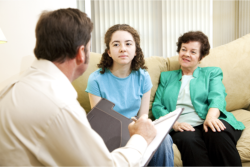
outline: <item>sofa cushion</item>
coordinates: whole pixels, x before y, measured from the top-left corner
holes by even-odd
[[[85,90],[87,86],[88,78],[91,73],[98,69],[97,65],[100,61],[101,57],[101,54],[95,53],[90,53],[90,56],[88,68],[81,76],[72,82],[72,83],[78,94],[78,100],[80,104],[85,110],[88,113],[91,109],[89,100],[88,95],[88,94]]]
[[[183,165],[180,152],[177,147],[176,144],[173,144],[172,149],[173,147],[174,155],[174,166],[176,167],[178,167],[181,166],[179,167],[183,166]]]
[[[149,110],[150,108],[149,114],[149,118],[154,119],[153,115],[152,114],[151,107],[152,109],[152,102],[153,104],[155,94],[158,87],[160,76],[161,72],[166,71],[169,63],[168,64],[168,59],[166,58],[156,56],[152,56],[145,59],[145,64],[148,68],[147,70],[151,78],[151,79],[153,86],[151,90],[150,103]]]
[[[202,60],[200,65],[201,67],[208,66],[217,66],[221,68],[223,72],[224,77],[223,78],[223,82],[225,86],[227,94],[226,99],[227,105],[226,107],[227,111],[231,111],[244,108],[245,110],[249,106],[250,102],[250,87],[248,74],[250,70],[250,64],[249,66],[250,58],[250,46],[249,48],[250,40],[250,34],[242,37],[234,41],[229,43],[212,49],[210,54]]]
[[[237,148],[239,152],[241,159],[242,162],[249,162],[250,160],[250,127],[250,111],[239,109],[241,110],[232,111],[232,113],[236,118],[236,119],[240,121],[244,124],[246,128],[244,129],[240,138],[237,143]]]
[[[178,55],[171,57],[169,59],[168,71],[171,71],[180,69],[181,66],[180,65],[178,59]]]

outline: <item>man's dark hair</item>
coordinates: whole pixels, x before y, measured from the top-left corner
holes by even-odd
[[[45,59],[53,62],[57,62],[62,63],[66,60],[75,58],[78,50],[81,45],[85,45],[85,53],[87,53],[86,46],[89,41],[90,41],[92,29],[93,29],[93,24],[86,14],[77,9],[67,8],[69,9],[61,9],[53,11],[44,11],[41,15],[37,23],[35,33],[36,31],[36,45],[34,51],[35,56],[39,59]]]
[[[196,41],[200,43],[200,58],[199,58],[200,60],[209,54],[210,46],[208,38],[203,32],[199,31],[190,31],[186,33],[185,33],[181,36],[178,38],[177,46],[177,50],[178,54],[181,48],[183,42],[184,43],[194,42]]]

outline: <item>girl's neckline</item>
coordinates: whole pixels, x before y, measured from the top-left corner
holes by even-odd
[[[110,74],[114,77],[118,79],[126,79],[132,74],[133,70],[131,70],[130,74],[128,76],[124,77],[119,77],[115,75],[114,75],[110,69],[107,69]]]

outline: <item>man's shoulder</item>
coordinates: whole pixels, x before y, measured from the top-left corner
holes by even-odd
[[[10,119],[15,120],[15,124],[19,126],[23,126],[21,124],[31,123],[34,122],[38,123],[40,122],[44,122],[44,123],[51,119],[52,116],[57,114],[61,110],[62,106],[59,101],[55,100],[50,96],[49,98],[46,93],[41,92],[38,88],[33,87],[24,82],[20,81],[17,81],[8,87],[2,96],[2,97],[0,101],[1,106],[0,108],[2,113],[4,113],[8,112],[10,117],[5,119]],[[15,117],[19,118],[21,119],[16,120]],[[13,99],[15,99],[14,103]],[[25,120],[25,122],[22,121]]]
[[[26,117],[36,119],[45,121],[47,120],[51,120],[54,116],[59,114],[63,111],[69,112],[76,112],[80,111],[80,112],[84,111],[77,100],[77,95],[74,94],[77,92],[72,91],[70,85],[64,84],[59,81],[61,80],[55,80],[47,76],[38,75],[39,72],[35,74],[33,72],[27,71],[27,73],[17,81],[7,87],[2,93],[0,103],[4,103],[3,107],[7,110],[11,110],[12,112],[16,112],[16,114],[20,114],[20,117],[27,115]],[[16,101],[13,104],[13,99]]]
[[[69,80],[65,79],[56,78],[48,74],[43,72],[38,69],[32,69],[32,68],[26,72],[19,80],[20,85],[27,88],[30,94],[30,96],[35,96],[40,95],[54,103],[57,107],[62,108],[67,104],[73,102],[71,101],[76,101],[77,95],[76,91],[72,85]],[[41,105],[44,101],[40,101]],[[36,100],[36,98],[33,99]]]

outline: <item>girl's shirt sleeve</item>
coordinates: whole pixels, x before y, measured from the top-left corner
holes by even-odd
[[[149,74],[146,70],[144,73],[144,81],[142,93],[144,94],[150,90],[151,90],[151,89],[153,85],[151,81],[151,79]]]
[[[87,87],[85,91],[94,95],[101,97],[101,94],[99,84],[98,78],[97,71],[93,72],[89,77]]]

